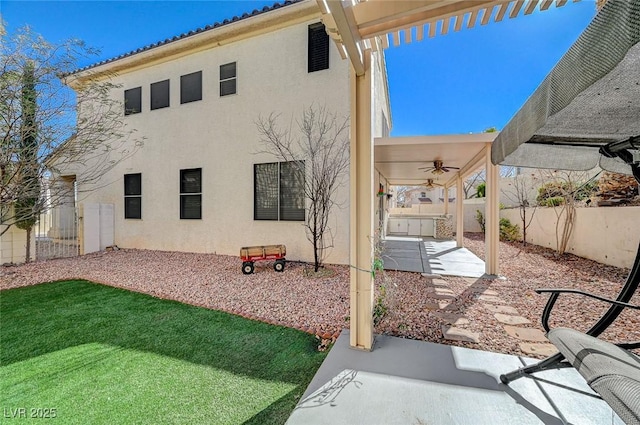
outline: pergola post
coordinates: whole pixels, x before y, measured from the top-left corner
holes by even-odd
[[[462,177],[459,172],[456,178],[456,246],[460,248],[464,246],[464,240],[463,236],[464,228],[464,193],[462,185]]]
[[[449,198],[448,193],[449,187],[445,185],[443,189],[444,193],[444,213],[447,214],[449,213]]]
[[[371,350],[373,343],[373,323],[372,310],[374,293],[373,288],[373,278],[371,272],[373,260],[374,214],[374,202],[373,173],[374,169],[373,130],[373,76],[371,70],[371,50],[367,50],[363,53],[364,75],[357,75],[352,65],[350,69],[351,96],[350,133],[350,180],[350,262],[352,266],[350,272],[350,344],[352,348]]]
[[[494,165],[491,161],[491,143],[487,144],[485,160],[486,168],[485,220],[485,273],[489,275],[498,275],[499,271],[498,265],[499,247],[499,166]]]

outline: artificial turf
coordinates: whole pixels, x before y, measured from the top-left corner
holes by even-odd
[[[258,424],[284,423],[326,355],[317,351],[315,338],[300,331],[266,324],[233,315],[84,281],[62,281],[0,291],[0,422],[14,424],[37,420],[33,416],[50,416],[49,420],[40,417],[36,423],[81,424]]]

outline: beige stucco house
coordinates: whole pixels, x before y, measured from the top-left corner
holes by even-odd
[[[113,204],[114,208],[114,241],[119,247],[238,255],[241,246],[286,243],[289,259],[312,260],[313,253],[301,221],[304,211],[300,193],[288,178],[290,169],[271,155],[261,153],[256,119],[277,113],[286,123],[299,117],[303,109],[311,105],[323,106],[340,117],[348,117],[350,109],[349,61],[342,61],[335,43],[331,43],[320,18],[321,13],[315,0],[290,1],[190,32],[80,70],[67,77],[67,83],[75,89],[88,79],[110,78],[112,83],[121,85],[110,94],[123,102],[122,112],[127,129],[136,129],[136,138],[145,138],[144,145],[132,156],[121,162],[102,177],[97,185],[83,187],[83,169],[69,170],[78,185],[79,203]],[[334,208],[330,222],[335,245],[325,260],[331,263],[347,264],[349,260],[349,173],[336,195],[343,208]],[[381,52],[375,55],[374,72],[376,100],[374,119],[377,136],[389,135],[390,119],[384,58]]]

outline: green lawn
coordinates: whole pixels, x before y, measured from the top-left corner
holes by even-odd
[[[303,332],[244,319],[240,317],[83,281],[63,281],[9,290],[0,292],[0,423],[23,423],[21,407],[27,415],[51,415],[54,408],[56,419],[26,419],[37,423],[76,424],[254,424],[284,423],[326,355],[316,351],[316,339]]]

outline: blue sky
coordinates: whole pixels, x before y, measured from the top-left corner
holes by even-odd
[[[568,2],[565,6],[512,19],[447,34],[423,41],[389,48],[386,52],[393,122],[392,136],[480,132],[489,127],[503,127],[577,38],[595,14],[594,0],[583,0],[577,3]],[[101,50],[100,56],[78,65],[83,66],[119,55],[149,44],[274,3],[270,1],[24,1],[0,0],[0,12],[9,32],[26,24],[53,43],[69,38],[78,38]]]

